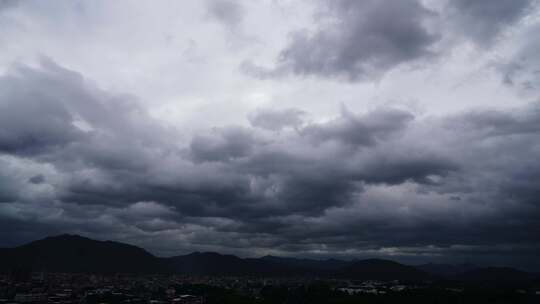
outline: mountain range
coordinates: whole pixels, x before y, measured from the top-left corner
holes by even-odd
[[[259,258],[240,258],[236,256],[209,252],[195,252],[190,254],[164,258],[155,256],[143,249],[132,245],[110,241],[98,241],[76,235],[67,234],[38,240],[18,247],[0,249],[0,272],[22,269],[33,271],[103,273],[136,273],[141,274],[166,273],[197,275],[274,276],[300,276],[346,278],[360,280],[380,280],[423,281],[443,279],[450,279],[464,281],[481,281],[506,280],[518,282],[536,279],[536,275],[514,269],[497,267],[481,268],[471,265],[456,265],[428,264],[417,266],[411,266],[388,260],[378,259],[371,259],[347,261],[333,259],[319,260],[266,256]]]

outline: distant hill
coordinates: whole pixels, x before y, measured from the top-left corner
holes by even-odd
[[[208,252],[202,253],[197,252],[186,255],[172,257],[163,259],[171,269],[178,273],[185,273],[201,275],[266,275],[270,276],[289,275],[298,275],[306,272],[304,270],[295,266],[284,265],[263,259],[244,259],[231,255],[223,255],[218,253]]]
[[[412,266],[404,265],[393,261],[380,259],[368,259],[354,262],[341,269],[337,274],[342,277],[353,278],[359,280],[374,280],[387,281],[391,280],[412,281],[421,281],[433,279],[433,276]]]
[[[152,255],[139,247],[111,241],[98,241],[75,235],[61,235],[43,239],[18,247],[0,251],[0,269],[15,268],[23,268],[38,271],[65,272],[126,272],[139,273],[163,271],[161,263]]]
[[[427,264],[423,264],[415,267],[428,273],[435,275],[448,277],[451,276],[455,276],[480,267],[472,264],[459,264],[455,265],[449,264],[436,264],[431,263]]]
[[[270,261],[277,264],[284,265],[291,267],[301,268],[329,272],[337,271],[340,269],[350,264],[351,262],[334,259],[319,260],[309,259],[304,259],[284,257],[280,257],[268,255],[260,258],[261,260]]]
[[[215,253],[195,253],[166,259],[171,266],[176,272],[185,273],[211,275],[261,275],[276,276],[293,275],[300,276],[341,277],[362,280],[392,280],[419,281],[433,279],[431,275],[414,267],[387,260],[373,259],[350,262],[337,260],[319,260],[288,258],[269,256],[256,259],[242,259],[232,255],[223,255]]]
[[[205,253],[195,252],[190,254],[182,256],[178,256],[165,259],[176,272],[196,274],[211,274],[215,275],[220,274],[250,272],[244,260],[232,255],[222,255],[217,253],[207,252]]]
[[[157,257],[138,247],[113,241],[99,241],[75,235],[60,235],[36,241],[14,248],[0,248],[0,271],[24,270],[58,272],[117,273],[173,273],[197,275],[278,276],[301,276],[343,278],[362,280],[384,280],[421,281],[437,279],[436,275],[449,275],[452,279],[469,282],[488,282],[503,281],[520,282],[534,278],[531,274],[508,268],[493,268],[471,269],[467,266],[460,266],[428,264],[415,267],[402,264],[390,260],[374,259],[358,260],[354,261],[301,259],[270,256],[259,258],[240,258],[236,256],[209,252],[199,252],[166,258]]]

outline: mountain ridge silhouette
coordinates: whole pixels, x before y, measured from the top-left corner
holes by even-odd
[[[32,271],[65,272],[70,273],[135,273],[144,274],[159,273],[199,275],[248,276],[293,276],[332,277],[362,280],[382,280],[422,281],[442,278],[441,267],[452,268],[449,266],[436,266],[439,264],[428,264],[412,266],[385,259],[368,259],[348,261],[333,259],[320,260],[270,256],[265,256],[258,258],[241,258],[234,255],[227,255],[214,252],[193,252],[188,254],[169,257],[157,257],[140,247],[115,241],[100,241],[77,235],[64,234],[40,239],[14,248],[0,248],[0,271],[10,271],[14,269],[26,269]],[[533,274],[509,268],[480,268],[468,265],[463,272],[450,272],[450,279],[464,280],[473,275],[476,281],[481,281],[484,275],[487,281],[495,275],[504,279],[504,273],[511,273],[513,281],[532,279]]]

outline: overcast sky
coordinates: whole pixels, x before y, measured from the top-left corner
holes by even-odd
[[[125,1],[32,1],[0,0],[0,246],[14,246],[52,234],[74,233],[98,239],[110,239],[142,246],[156,255],[167,256],[195,251],[215,251],[246,256],[276,255],[321,258],[347,258],[382,257],[410,263],[441,262],[507,265],[540,270],[540,51],[540,2],[532,0],[395,0]]]

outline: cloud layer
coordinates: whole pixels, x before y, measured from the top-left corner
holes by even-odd
[[[326,121],[314,122],[305,119],[306,113],[295,109],[260,110],[249,116],[252,126],[224,126],[196,134],[187,142],[179,142],[179,131],[164,128],[140,108],[133,97],[116,95],[98,88],[80,74],[46,60],[39,67],[17,66],[0,78],[2,115],[0,140],[2,171],[0,178],[1,193],[2,239],[29,238],[65,230],[93,235],[105,233],[136,242],[163,253],[183,248],[218,249],[235,252],[291,252],[305,255],[360,254],[364,251],[384,255],[389,249],[405,256],[409,252],[438,256],[440,249],[459,256],[459,249],[474,251],[492,250],[495,256],[501,246],[514,248],[525,255],[537,253],[535,236],[539,233],[537,197],[540,193],[535,181],[540,177],[540,162],[532,156],[540,150],[540,107],[535,104],[509,111],[479,110],[443,117],[417,117],[413,112],[385,107],[361,114],[352,113],[344,107],[340,115]],[[17,230],[24,222],[27,229]]]
[[[462,46],[454,40],[470,41],[479,46],[489,48],[503,35],[511,30],[514,25],[533,13],[539,4],[533,0],[457,1],[439,1],[432,9],[419,0],[393,1],[389,0],[377,1],[358,1],[340,0],[329,2],[322,2],[313,17],[318,25],[314,30],[303,29],[290,33],[291,38],[289,44],[280,51],[273,68],[265,68],[248,61],[241,66],[246,73],[260,78],[279,77],[288,74],[344,79],[353,82],[374,80],[397,68],[411,69],[448,55],[455,48]]]
[[[80,2],[0,1],[0,136],[0,246],[12,246],[51,234],[71,233],[132,243],[163,255],[209,250],[255,257],[266,254],[315,257],[385,257],[413,263],[432,261],[508,265],[540,270],[539,215],[540,150],[539,59],[540,40],[539,3],[533,0],[439,1],[402,0],[270,1],[222,1],[173,1],[156,4],[101,1]]]

